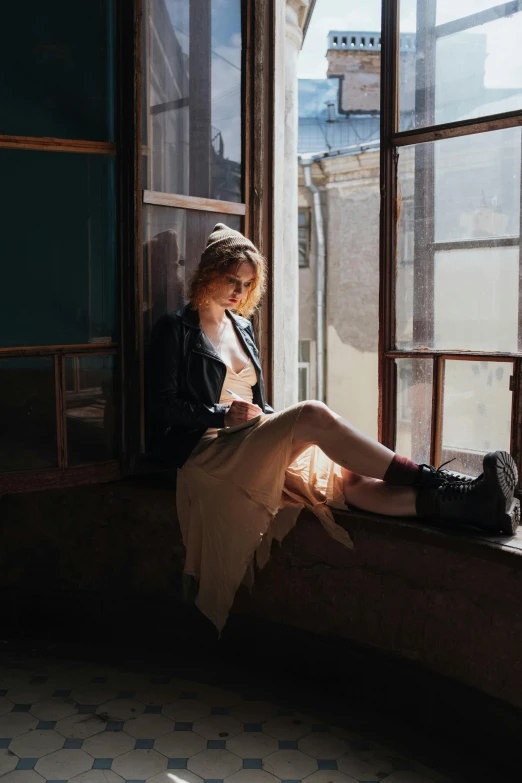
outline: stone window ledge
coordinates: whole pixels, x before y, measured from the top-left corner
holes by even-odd
[[[446,549],[458,553],[464,553],[484,559],[505,564],[509,562],[513,567],[522,568],[522,525],[518,529],[514,537],[498,534],[488,535],[471,527],[461,525],[451,528],[446,522],[444,527],[438,527],[411,518],[392,517],[374,514],[362,511],[343,511],[335,509],[333,513],[336,522],[352,534],[365,531],[382,534],[390,537]]]

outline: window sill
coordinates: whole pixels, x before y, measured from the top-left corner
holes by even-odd
[[[441,528],[414,519],[384,516],[357,510],[343,511],[335,509],[333,513],[336,522],[354,536],[359,532],[381,533],[388,537],[434,546],[458,553],[463,553],[502,563],[511,560],[513,566],[522,568],[522,525],[518,529],[514,537],[498,534],[489,535],[471,527],[463,526],[452,528]]]

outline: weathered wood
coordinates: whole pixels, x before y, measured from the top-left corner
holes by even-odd
[[[211,34],[211,4],[206,0],[191,0],[189,7],[189,160],[189,193],[209,199],[212,191],[211,150],[211,53],[212,49]]]
[[[520,357],[522,353],[498,352],[489,352],[458,350],[438,350],[426,348],[427,349],[399,350],[392,350],[385,353],[386,358],[392,359],[411,358],[424,358],[429,359],[433,357],[440,357],[444,359],[453,359],[475,361],[488,361],[507,362]]]
[[[110,482],[122,478],[123,474],[117,461],[111,461],[91,465],[71,468],[66,470],[54,469],[34,470],[0,475],[0,494],[4,494],[69,487],[86,484]]]
[[[141,220],[142,199],[141,182],[141,115],[142,1],[138,0],[128,3],[121,0],[118,5],[119,30],[118,53],[117,138],[119,152],[118,159],[118,256],[120,291],[120,340],[121,350],[118,375],[116,381],[115,398],[119,400],[120,418],[117,426],[121,435],[120,447],[123,473],[132,472],[137,464],[142,442],[142,424],[144,412],[143,385],[142,274]]]
[[[480,239],[469,239],[455,241],[433,242],[433,248],[434,252],[441,251],[462,250],[488,248],[507,247],[518,247],[520,243],[519,236],[509,236],[507,237],[491,237]]]
[[[518,110],[495,115],[490,115],[477,119],[464,120],[406,131],[394,134],[392,138],[394,146],[398,147],[435,141],[480,133],[522,126],[522,110]]]
[[[395,294],[396,286],[395,263],[396,258],[398,209],[397,196],[397,152],[390,140],[397,126],[398,73],[397,68],[398,34],[398,0],[382,3],[381,70],[380,168],[381,198],[379,235],[380,256],[379,263],[380,274],[379,295],[379,390],[378,433],[379,441],[394,450],[396,437],[396,398],[397,382],[396,363],[386,355],[395,345]]]
[[[36,356],[57,355],[55,354],[70,356],[87,354],[92,355],[107,355],[116,354],[118,347],[118,343],[98,344],[90,344],[55,345],[49,346],[21,346],[0,348],[0,358],[4,358],[22,356]]]
[[[96,154],[115,155],[117,150],[117,144],[110,142],[103,142],[83,140],[59,139],[55,138],[0,135],[0,148],[5,148],[31,150],[67,152]]]
[[[445,364],[445,360],[440,357],[435,357],[433,363],[432,398],[431,427],[431,439],[430,460],[432,465],[439,465],[442,445],[443,410],[444,390]]]
[[[513,397],[511,421],[511,433],[510,452],[517,465],[519,478],[518,489],[520,490],[522,486],[522,358],[514,360],[512,388]]]
[[[155,191],[143,190],[143,203],[148,204],[194,210],[216,212],[224,214],[246,215],[246,205],[243,203],[238,203],[206,198],[165,193]]]
[[[479,27],[490,22],[510,16],[518,12],[522,11],[522,4],[521,0],[511,0],[511,1],[471,14],[461,18],[452,20],[443,24],[438,25],[435,29],[435,34],[438,39],[443,37]]]

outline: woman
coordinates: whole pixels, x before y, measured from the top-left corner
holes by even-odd
[[[276,414],[266,402],[260,362],[249,317],[255,309],[264,290],[265,262],[251,242],[239,233],[218,222],[210,236],[189,289],[189,303],[178,315],[162,317],[154,328],[151,340],[151,379],[152,427],[156,449],[178,464],[177,509],[186,551],[185,571],[199,581],[198,607],[221,631],[241,581],[253,582],[253,556],[260,568],[267,562],[272,538],[282,539],[294,524],[303,506],[312,510],[332,537],[351,548],[349,534],[334,522],[330,507],[346,508],[346,504],[380,514],[440,519],[471,524],[488,531],[516,532],[520,510],[514,492],[518,479],[514,460],[505,452],[493,452],[484,457],[484,473],[477,479],[464,481],[454,474],[411,462],[358,431],[319,401],[302,402]]]

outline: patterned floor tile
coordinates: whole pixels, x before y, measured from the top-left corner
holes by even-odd
[[[180,770],[174,773],[171,769],[158,774],[153,777],[148,779],[147,783],[203,783],[203,779],[188,770]]]
[[[179,699],[163,707],[162,713],[176,722],[194,722],[210,715],[210,707],[206,704],[198,700],[188,699]]]
[[[281,779],[294,779],[301,780],[310,775],[318,769],[317,761],[298,750],[280,750],[266,757],[263,761],[263,769]]]
[[[11,711],[14,704],[11,700],[6,697],[2,696],[0,696],[0,715],[4,715],[3,714]]]
[[[14,738],[26,733],[36,728],[38,721],[36,718],[28,713],[14,713],[10,712],[0,716],[0,737],[9,737]]]
[[[99,705],[96,710],[97,713],[106,716],[106,719],[112,721],[126,721],[139,716],[145,711],[145,705],[134,699],[124,699],[118,698]]]
[[[124,725],[124,730],[129,734],[136,739],[140,738],[147,739],[155,739],[174,730],[174,722],[164,715],[147,715],[143,714],[134,719],[126,721]]]
[[[67,780],[81,773],[91,769],[93,761],[92,757],[82,750],[60,750],[38,760],[35,770],[45,778],[59,780]]]
[[[227,779],[226,783],[280,783],[279,779],[264,770],[248,770],[244,769],[232,775]]]
[[[79,704],[90,705],[94,705],[98,706],[116,698],[117,692],[113,691],[97,686],[91,687],[87,684],[71,691],[71,698]]]
[[[340,771],[336,770],[332,771],[320,770],[307,777],[303,783],[359,783],[356,779],[351,777]]]
[[[290,716],[280,716],[267,721],[263,726],[263,731],[273,737],[279,740],[298,740],[310,733],[311,729],[311,724],[307,724],[298,718]]]
[[[28,685],[11,688],[7,691],[7,697],[15,704],[33,704],[52,697],[53,692],[55,690],[53,686],[48,684],[34,685],[26,684]]]
[[[365,781],[373,781],[380,780],[391,773],[393,768],[392,764],[389,759],[382,759],[369,753],[364,752],[358,753],[349,753],[338,759],[338,766],[339,770],[354,778],[362,783]]]
[[[188,758],[206,749],[208,744],[205,738],[193,732],[174,731],[164,735],[155,741],[155,749],[169,758],[179,757]]]
[[[181,691],[177,686],[170,684],[165,686],[149,683],[144,684],[136,690],[136,700],[146,705],[164,705],[169,704],[179,699]]]
[[[82,748],[87,753],[95,758],[114,758],[128,752],[134,748],[135,744],[135,739],[125,732],[116,732],[104,731],[84,740]]]
[[[323,732],[313,732],[298,741],[298,749],[315,758],[330,759],[337,759],[348,752],[349,748],[348,743],[340,738],[336,737],[329,733]]]
[[[34,771],[15,771],[10,772],[2,777],[2,783],[45,783],[45,779]]]
[[[211,715],[207,717],[196,721],[193,723],[193,732],[199,734],[209,740],[228,739],[241,733],[243,728],[241,724],[233,717],[226,715]]]
[[[284,707],[265,701],[259,687],[237,692],[152,671],[147,672],[62,661],[30,661],[26,668],[23,661],[12,662],[0,669],[0,783],[110,783],[216,783],[368,783],[376,780],[385,783],[450,783],[446,777],[357,733],[323,723],[315,716],[295,710],[291,704]]]
[[[0,749],[0,776],[10,772],[16,768],[19,758],[7,749]]]
[[[242,768],[242,760],[233,754],[226,750],[209,750],[207,749],[191,757],[188,761],[187,767],[191,771],[198,775],[205,780],[210,779],[223,779],[228,777]]]
[[[56,732],[37,729],[19,736],[11,741],[9,749],[19,757],[34,757],[39,758],[63,748],[65,738]]]
[[[111,770],[91,770],[81,774],[69,780],[68,783],[125,783],[124,779]]]
[[[120,756],[113,761],[112,770],[123,777],[125,781],[132,780],[147,780],[151,777],[167,769],[167,759],[155,750],[133,750],[121,756]]]
[[[31,714],[43,721],[57,721],[67,717],[77,712],[75,704],[70,698],[53,697],[48,699],[43,700],[32,705],[30,710]]]
[[[85,739],[94,735],[104,730],[107,724],[97,715],[91,715],[77,714],[56,722],[55,730],[60,734],[67,738],[74,738]]]
[[[226,748],[243,759],[248,758],[262,758],[278,750],[278,741],[262,732],[244,732],[226,741]]]

